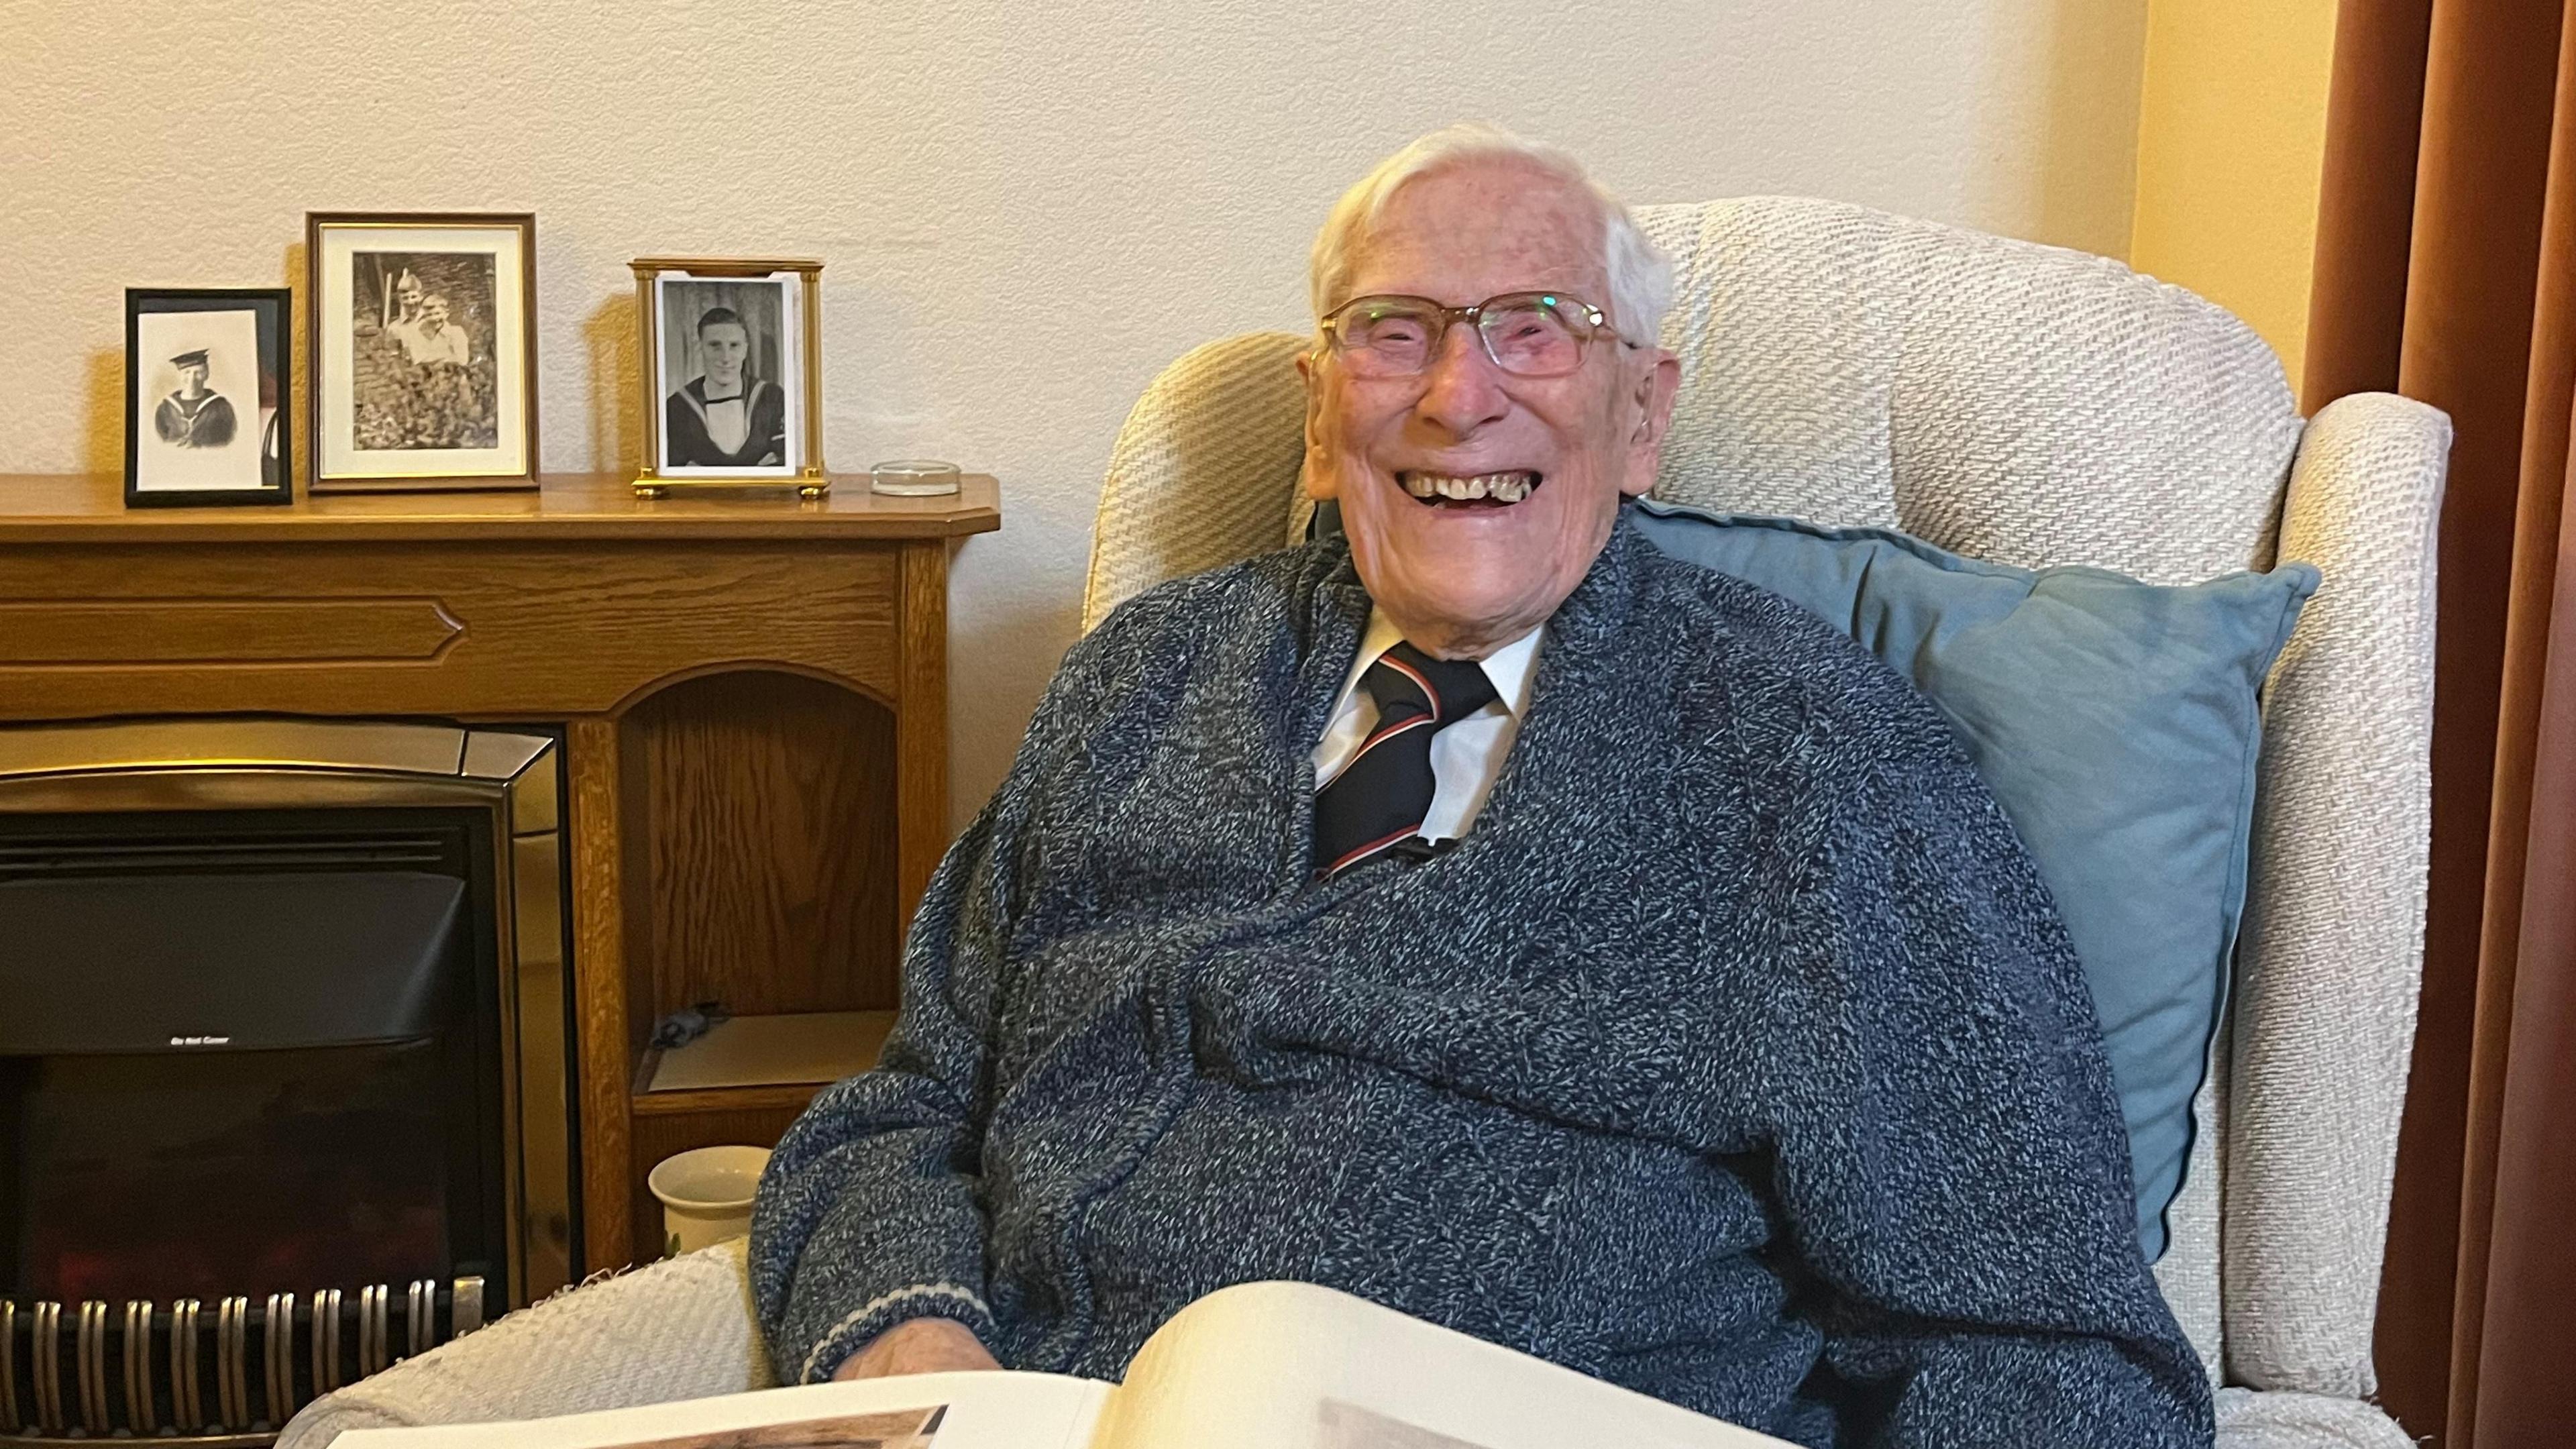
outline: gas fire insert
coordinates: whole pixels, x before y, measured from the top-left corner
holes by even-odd
[[[579,1259],[556,741],[532,732],[435,725],[294,720],[222,720],[0,729],[0,1243],[0,1443],[130,1433],[257,1444],[303,1401],[568,1284]]]

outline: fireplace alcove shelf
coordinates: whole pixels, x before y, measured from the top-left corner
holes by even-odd
[[[660,1228],[642,1177],[658,1158],[696,1144],[772,1140],[816,1088],[787,1082],[648,1094],[640,1074],[655,1020],[706,1000],[739,1015],[892,1010],[901,929],[947,842],[946,568],[958,540],[1001,524],[994,480],[970,476],[956,497],[896,499],[845,488],[822,500],[695,496],[639,501],[623,475],[549,476],[537,493],[300,497],[289,507],[125,510],[115,476],[0,475],[0,728],[44,722],[249,715],[518,725],[559,732],[585,1270],[657,1256]]]

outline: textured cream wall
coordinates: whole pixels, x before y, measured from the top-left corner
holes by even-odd
[[[1477,114],[1571,146],[1638,202],[1775,190],[1819,194],[2117,254],[2129,240],[2143,0],[1340,0],[1054,0],[737,0],[730,4],[419,1],[402,6],[227,0],[153,7],[0,0],[0,183],[8,230],[0,280],[14,317],[0,354],[0,472],[119,468],[123,286],[299,284],[301,213],[309,209],[530,209],[538,214],[543,458],[549,468],[631,467],[638,448],[629,257],[648,253],[816,255],[826,259],[827,454],[838,466],[927,452],[1004,478],[1005,531],[966,543],[954,576],[955,800],[962,820],[996,783],[1074,623],[1098,476],[1123,413],[1160,364],[1199,341],[1238,329],[1304,325],[1302,263],[1312,230],[1341,186],[1387,149],[1438,123]]]
[[[2281,355],[2294,388],[2302,375],[2337,0],[2151,0],[2139,121],[2136,209],[2129,259],[2139,269],[2198,292],[2243,317]]]

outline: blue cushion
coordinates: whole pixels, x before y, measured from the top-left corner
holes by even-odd
[[[1815,527],[1779,518],[1723,515],[1646,500],[1631,512],[1636,526],[1666,553],[1754,582],[1827,619],[1907,677],[1944,713],[2034,857],[2060,908],[2091,988],[2130,1138],[2140,1246],[2151,1262],[2165,1250],[2164,1212],[2180,1188],[2194,1129],[2189,1106],[2204,1076],[2244,897],[2259,728],[2258,690],[2320,576],[2302,562],[2185,587],[2157,587],[2094,568],[2019,569],[1969,560],[1893,530]]]

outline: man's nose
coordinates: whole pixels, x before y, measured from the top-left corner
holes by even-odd
[[[1501,373],[1484,350],[1472,326],[1461,324],[1450,327],[1424,373],[1424,391],[1414,411],[1454,435],[1463,436],[1503,415],[1510,405],[1501,385]]]

